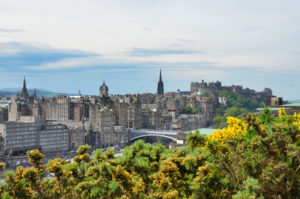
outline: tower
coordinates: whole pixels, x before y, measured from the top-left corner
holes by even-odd
[[[109,91],[108,87],[105,83],[105,81],[103,81],[103,83],[100,88],[100,96],[102,97],[106,96],[107,98],[108,94],[108,89]]]
[[[164,87],[162,79],[161,69],[160,71],[159,82],[158,81],[157,94],[159,95],[163,95],[164,93]]]
[[[24,76],[23,86],[22,90],[21,97],[25,99],[28,97],[28,94],[26,86],[26,81]]]

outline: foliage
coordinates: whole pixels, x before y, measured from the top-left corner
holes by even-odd
[[[227,91],[217,91],[218,96],[221,96],[226,97],[227,102],[225,106],[223,105],[217,108],[216,111],[216,115],[213,120],[215,129],[216,128],[224,128],[226,125],[226,117],[232,116],[235,117],[242,118],[242,117],[250,112],[254,112],[256,108],[262,107],[264,106],[264,102],[262,101],[258,101],[254,99],[248,98],[240,94]],[[246,93],[248,90],[248,94],[250,92],[250,91],[251,90],[246,88]]]
[[[182,110],[182,113],[185,114],[200,114],[203,112],[199,109],[193,108],[189,106],[184,106]]]
[[[142,141],[138,141],[125,149],[121,156],[115,157],[113,148],[105,151],[98,149],[90,157],[89,146],[82,146],[77,151],[78,155],[71,162],[61,159],[50,160],[46,165],[42,162],[43,156],[39,151],[35,150],[27,154],[32,165],[31,168],[18,167],[15,172],[9,171],[5,172],[5,184],[1,185],[0,192],[0,198],[36,198],[47,199],[100,198],[104,199],[117,198],[147,198],[151,199],[174,198],[280,198],[300,198],[300,114],[288,115],[282,111],[281,117],[270,116],[270,111],[264,110],[260,115],[250,114],[242,118],[227,117],[228,126],[215,132],[210,136],[204,137],[197,131],[187,135],[186,146],[175,149],[166,149],[162,144],[146,144]]]
[[[200,134],[199,130],[196,130],[196,132],[192,133],[193,132],[189,132],[187,136],[187,145],[191,147],[191,148],[195,148],[200,146],[201,147],[205,146],[205,144],[207,140],[208,139],[204,136]]]
[[[223,128],[227,126],[226,118],[231,117],[236,117],[241,118],[245,115],[249,113],[248,112],[246,109],[243,108],[231,107],[225,110],[224,116],[217,115],[213,120],[214,123],[216,128]]]
[[[222,116],[219,116],[219,115],[213,118],[214,125],[215,123],[214,127],[220,129],[221,129],[227,126],[226,117]]]
[[[242,191],[238,191],[238,193],[233,196],[233,199],[247,199],[256,198],[257,194],[256,195],[256,191],[260,189],[260,187],[257,180],[256,180],[252,178],[248,177],[243,183],[244,186],[244,190]],[[259,199],[263,199],[265,197],[261,196],[260,195]]]
[[[253,112],[256,108],[261,107],[263,107],[264,103],[263,101],[257,101],[257,100],[246,97],[238,93],[235,93],[227,91],[217,91],[218,96],[222,96],[227,98],[226,99],[227,103],[226,108],[235,107],[240,108],[244,108],[249,112]]]

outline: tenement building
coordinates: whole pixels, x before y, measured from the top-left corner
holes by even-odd
[[[70,149],[70,137],[68,128],[64,125],[60,124],[50,124],[42,123],[39,116],[34,116],[22,115],[18,105],[17,98],[16,96],[12,96],[11,101],[9,105],[8,121],[4,121],[0,123],[0,136],[3,141],[3,145],[1,148],[4,154],[12,156],[17,155],[25,155],[26,151],[34,149],[38,149],[45,153],[54,153],[59,152],[66,151]]]

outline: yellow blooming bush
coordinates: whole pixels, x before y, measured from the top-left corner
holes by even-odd
[[[247,129],[247,124],[240,119],[233,117],[228,117],[227,119],[228,127],[226,127],[221,130],[213,131],[213,135],[208,135],[208,139],[211,140],[209,141],[216,140],[220,142],[224,142],[226,139],[235,137],[238,135],[246,133]]]
[[[298,126],[299,131],[300,129],[300,113],[296,114],[298,113],[294,113],[293,117],[294,121],[293,124],[297,126]]]
[[[279,118],[283,118],[282,117],[287,115],[284,109],[281,107],[278,112]]]

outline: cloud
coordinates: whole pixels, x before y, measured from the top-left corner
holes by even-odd
[[[145,57],[156,56],[174,54],[180,55],[178,54],[192,54],[203,53],[202,51],[198,51],[183,49],[157,49],[139,48],[133,48],[129,53],[130,56]]]
[[[25,32],[25,30],[23,29],[10,29],[0,28],[0,32],[9,33],[21,32]]]
[[[243,26],[239,29],[243,32],[254,32],[259,30],[263,28],[260,27],[255,25],[245,25]]]
[[[149,27],[144,27],[141,29],[145,32],[151,32],[153,30]]]
[[[192,40],[180,38],[177,39],[177,40],[183,43],[194,43],[194,41]]]
[[[61,49],[53,48],[47,45],[35,44],[22,43],[16,42],[0,42],[0,68],[12,71],[21,69],[25,69],[30,66],[30,67],[37,66],[41,66],[49,63],[56,62],[66,59],[72,58],[76,58],[81,57],[81,58],[95,56],[101,56],[95,53],[77,50],[71,49]]]

